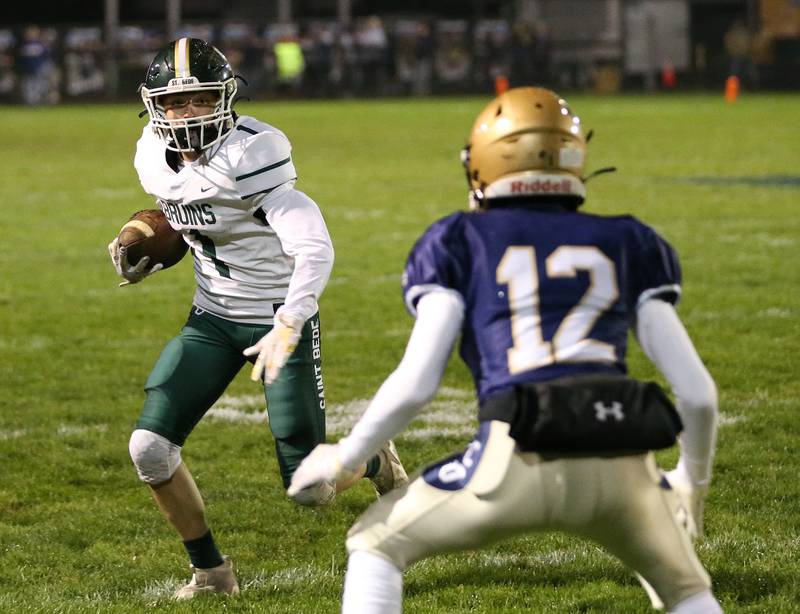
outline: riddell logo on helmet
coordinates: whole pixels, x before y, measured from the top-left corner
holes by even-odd
[[[554,194],[571,193],[571,183],[567,178],[560,181],[555,181],[548,179],[543,181],[538,179],[534,181],[522,181],[520,180],[511,182],[511,194],[518,194],[552,193]]]

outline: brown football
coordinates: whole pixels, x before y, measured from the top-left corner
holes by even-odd
[[[127,247],[127,257],[129,264],[134,265],[143,257],[150,256],[147,269],[152,268],[155,264],[160,263],[166,268],[173,266],[182,259],[188,249],[188,245],[183,239],[181,235],[170,226],[162,211],[158,209],[148,209],[134,213],[121,229],[118,235],[119,245]]]

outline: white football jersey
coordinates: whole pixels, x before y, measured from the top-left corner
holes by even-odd
[[[280,130],[247,116],[239,116],[229,135],[194,162],[179,161],[176,153],[170,152],[148,123],[138,143],[134,164],[144,190],[156,198],[171,226],[183,235],[193,254],[197,288],[194,299],[195,306],[221,317],[243,323],[271,324],[276,310],[285,303],[288,312],[292,301],[296,304],[295,314],[308,319],[316,310],[316,302],[330,274],[333,253],[325,224],[315,203],[304,194],[293,189],[296,178],[289,140]],[[296,260],[312,263],[292,281]]]

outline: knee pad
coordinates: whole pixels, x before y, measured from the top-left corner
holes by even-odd
[[[181,463],[181,447],[171,442],[163,436],[144,429],[137,429],[132,433],[129,443],[129,452],[140,479],[147,484],[156,485],[168,481],[172,476]]]
[[[329,482],[323,482],[301,490],[291,497],[293,501],[304,506],[319,506],[328,504],[334,499],[336,492],[335,483]]]

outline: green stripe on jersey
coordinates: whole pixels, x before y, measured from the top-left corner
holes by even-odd
[[[291,161],[291,157],[288,157],[280,161],[252,172],[240,176],[236,176],[234,180],[238,181],[249,178],[256,175],[266,172],[284,165]]]

